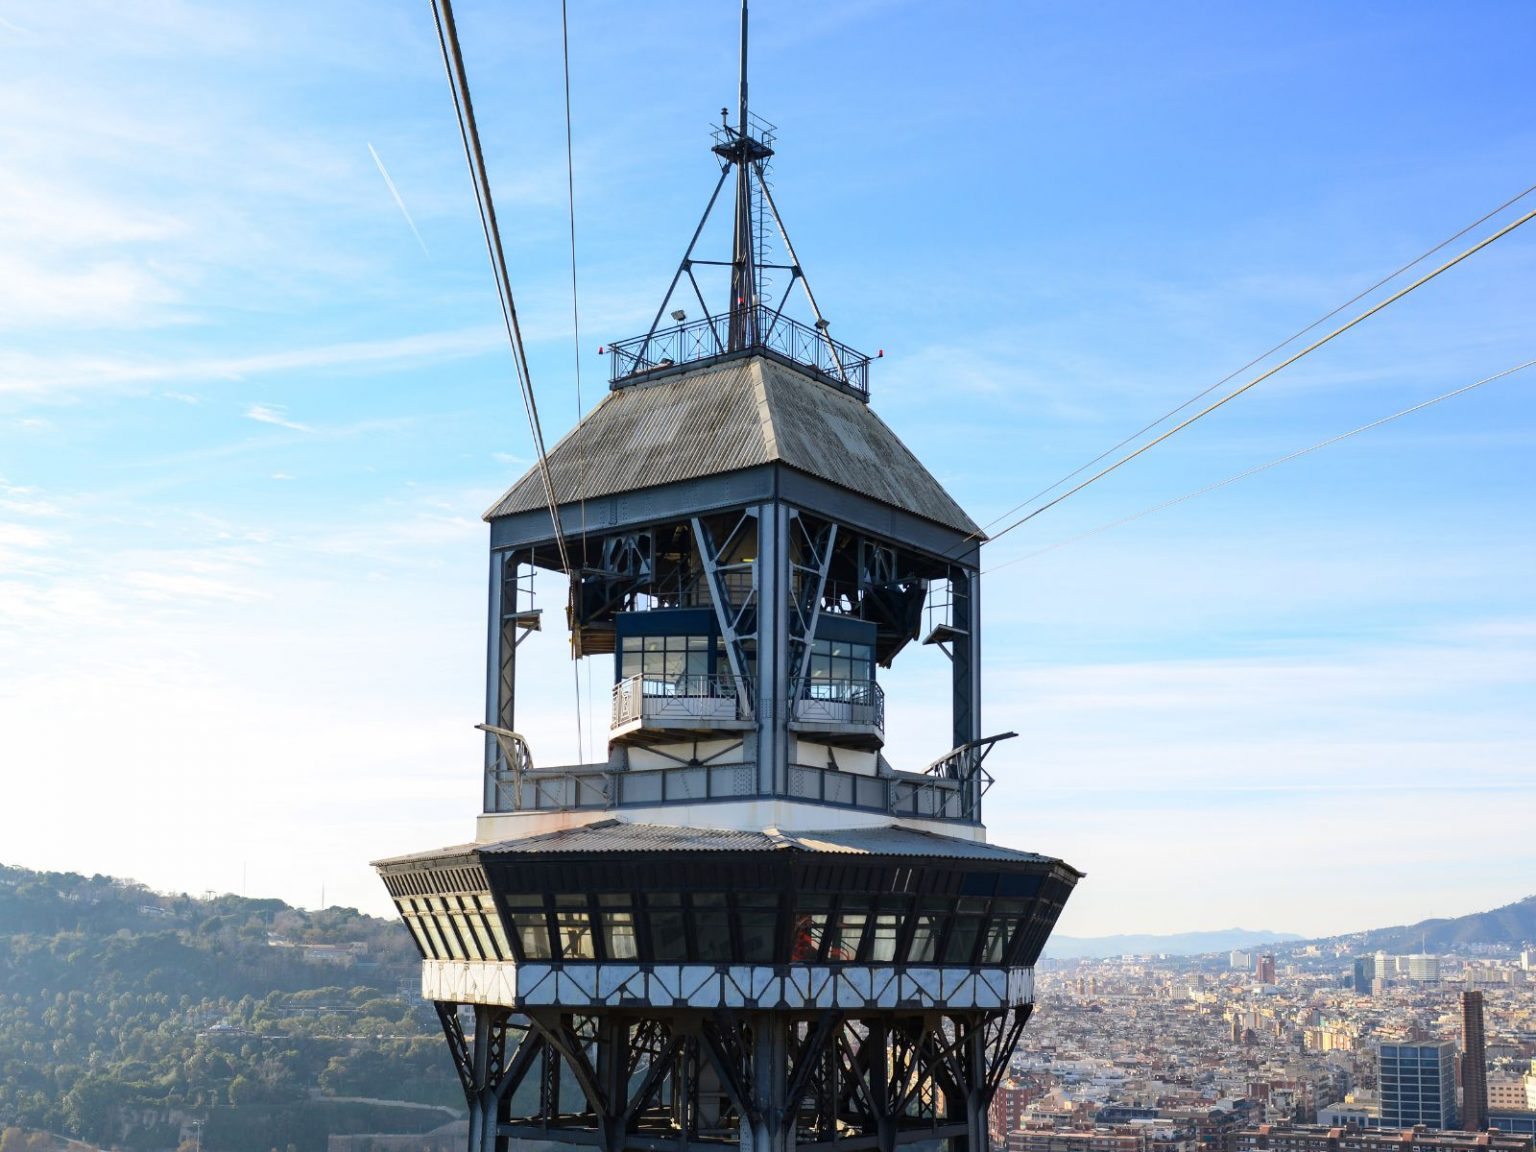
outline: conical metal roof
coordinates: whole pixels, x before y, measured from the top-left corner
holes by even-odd
[[[977,526],[897,436],[863,401],[769,356],[754,355],[710,363],[612,391],[548,453],[556,499],[563,504],[779,463],[955,530],[980,534]],[[485,513],[486,520],[545,507],[544,489],[536,470],[530,470]]]

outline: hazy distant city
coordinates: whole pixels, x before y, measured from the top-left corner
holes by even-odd
[[[992,1110],[992,1134],[1013,1152],[1183,1152],[1198,1148],[1334,1148],[1348,1135],[1363,1149],[1378,1130],[1385,1146],[1400,1146],[1405,1132],[1476,1126],[1469,1105],[1463,993],[1480,994],[1483,1019],[1484,1126],[1516,1138],[1511,1147],[1527,1147],[1536,1126],[1536,948],[1507,944],[1468,944],[1447,952],[1361,952],[1349,940],[1328,943],[1265,945],[1211,956],[1148,955],[1048,961],[1038,975],[1038,1009]],[[1411,1088],[1403,1061],[1414,1059]]]

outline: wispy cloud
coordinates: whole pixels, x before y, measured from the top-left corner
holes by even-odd
[[[255,421],[306,433],[313,431],[312,427],[288,418],[281,407],[262,404],[250,404],[244,413],[245,418]]]
[[[209,382],[243,380],[313,370],[362,368],[403,371],[430,363],[480,355],[499,346],[499,331],[492,327],[478,327],[367,341],[357,341],[242,355],[174,357],[131,357],[102,355],[50,356],[0,351],[0,393],[27,393],[67,398],[88,391],[188,381]]]
[[[431,256],[418,228],[395,185],[381,158],[370,142],[367,146],[376,166],[397,206],[402,214],[421,248],[424,255]]]

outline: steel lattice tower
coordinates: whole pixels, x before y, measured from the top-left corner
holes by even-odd
[[[1058,860],[987,843],[982,817],[986,754],[1002,738],[980,731],[980,530],[868,405],[868,358],[833,340],[807,286],[812,325],[784,313],[790,289],[806,282],[763,176],[773,140],[746,108],[744,5],[740,115],[715,134],[721,178],[649,333],[610,347],[611,391],[548,455],[549,472],[572,555],[566,621],[577,658],[613,659],[612,715],[606,761],[538,767],[514,720],[518,642],[542,621],[526,595],[533,571],[562,571],[542,477],[530,471],[489,510],[491,568],[483,809],[474,842],[376,864],[422,954],[422,993],[436,1004],[471,1111],[470,1152],[505,1152],[509,1140],[528,1138],[638,1152],[787,1152],[793,1145],[887,1152],[904,1145],[986,1152],[986,1111],[1033,1004],[1033,967],[1080,873]],[[886,757],[884,694],[876,675],[919,637],[949,663],[950,729],[926,755]],[[694,253],[722,187],[737,178],[730,258],[708,261]],[[660,318],[685,280],[705,314],[663,329]],[[727,307],[711,311],[697,274],[713,266],[729,274]],[[765,214],[776,223],[786,262],[768,259]],[[777,304],[763,300],[766,273],[789,278]]]

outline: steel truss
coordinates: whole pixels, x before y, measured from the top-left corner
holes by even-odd
[[[472,1116],[468,1152],[509,1152],[509,1140],[531,1138],[600,1148],[608,1152],[715,1152],[734,1145],[751,1152],[787,1152],[795,1146],[835,1144],[841,1152],[888,1152],[916,1142],[948,1140],[954,1152],[988,1152],[986,1113],[1032,1007],[1028,1005],[985,1012],[888,1012],[861,1015],[639,1007],[633,1012],[572,1013],[556,1008],[517,1013],[507,1008],[476,1006],[474,1032],[465,1034],[458,1005],[436,1002]]]

